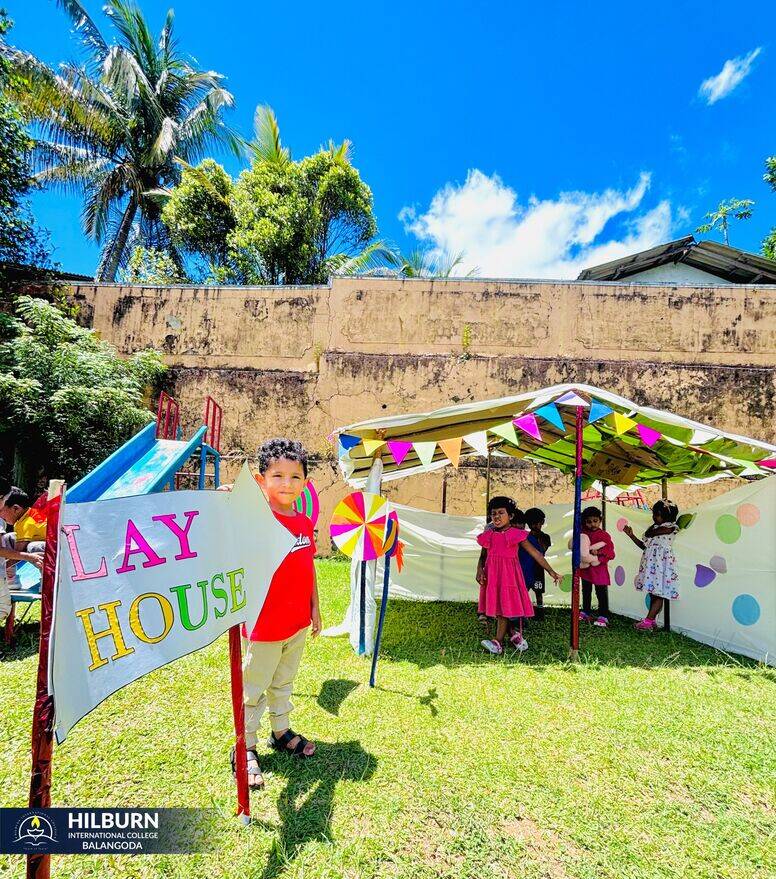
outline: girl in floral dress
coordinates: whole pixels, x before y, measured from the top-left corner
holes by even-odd
[[[677,563],[673,548],[673,542],[678,529],[676,522],[678,515],[678,506],[671,501],[661,499],[652,507],[653,523],[645,533],[643,541],[634,535],[632,528],[628,525],[623,530],[643,552],[638,573],[635,579],[635,586],[637,590],[651,594],[651,602],[647,616],[635,625],[637,630],[652,631],[656,628],[656,618],[663,606],[665,600],[674,600],[679,599]]]
[[[518,559],[518,550],[522,548],[557,581],[561,578],[528,540],[529,532],[523,528],[513,526],[518,512],[513,499],[505,497],[497,497],[490,500],[488,507],[492,527],[478,536],[477,541],[487,551],[481,583],[482,589],[482,609],[488,617],[497,618],[496,638],[483,640],[481,645],[492,654],[502,654],[511,620],[533,616],[534,612]],[[517,650],[525,650],[527,645],[519,632],[515,631],[509,640]]]

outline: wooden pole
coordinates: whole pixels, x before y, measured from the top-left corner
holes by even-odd
[[[670,607],[671,603],[669,598],[665,598],[663,604],[663,626],[665,631],[670,631],[671,622],[670,619]],[[663,500],[668,500],[668,482],[667,478],[663,478],[661,482],[661,496]]]
[[[581,490],[583,458],[582,452],[583,446],[582,434],[583,426],[583,407],[576,407],[576,422],[575,426],[576,442],[576,459],[573,532],[572,545],[572,581],[571,604],[570,645],[569,656],[570,661],[578,661],[579,641],[580,572],[579,564],[580,560]]]
[[[531,462],[532,474],[532,507],[536,507],[536,492],[537,472],[537,468],[535,462]]]
[[[602,486],[601,497],[602,495],[601,505],[602,527],[603,530],[606,530],[606,491],[608,483],[605,481],[600,482]]]
[[[240,626],[231,626],[229,632],[230,676],[232,709],[235,734],[235,763],[237,794],[237,814],[241,821],[246,824],[250,822],[250,802],[247,773],[247,752],[245,736],[245,718]]]
[[[490,499],[491,487],[491,451],[488,447],[486,471],[486,490],[485,509],[486,521],[487,519],[488,507]]]
[[[442,492],[441,509],[441,513],[446,513],[447,499],[447,491],[448,485],[447,481],[448,475],[448,468],[446,467],[443,472]]]
[[[51,625],[52,625],[61,496],[63,484],[60,480],[52,480],[49,485],[49,504],[47,510],[47,528],[41,590],[41,613],[36,694],[33,716],[31,741],[32,763],[29,796],[29,807],[36,809],[48,808],[51,804],[52,762],[54,718],[54,702],[48,691],[48,671]],[[30,879],[50,879],[50,855],[42,853],[27,855],[26,876]]]

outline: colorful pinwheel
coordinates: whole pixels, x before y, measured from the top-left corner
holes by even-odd
[[[378,495],[366,492],[354,492],[342,500],[335,509],[331,520],[330,531],[333,541],[344,554],[360,561],[370,561],[381,557],[387,549],[386,543],[388,514],[388,505],[386,500]]]

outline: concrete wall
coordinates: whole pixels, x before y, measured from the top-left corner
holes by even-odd
[[[162,349],[170,366],[169,387],[193,424],[208,393],[221,402],[225,409],[223,445],[235,466],[267,436],[288,435],[301,439],[319,460],[314,474],[323,498],[322,524],[346,490],[338,478],[326,436],[334,427],[391,413],[427,410],[457,402],[503,396],[563,381],[582,381],[742,434],[772,440],[776,407],[776,287],[694,287],[582,282],[513,282],[461,279],[443,281],[342,278],[322,287],[234,288],[144,288],[80,286],[72,290],[83,320],[126,355],[149,345]],[[494,478],[494,489],[504,489],[524,505],[569,499],[569,481],[558,473],[520,463]],[[484,472],[466,468],[448,477],[448,511],[464,513],[480,511],[484,489]],[[431,509],[440,509],[442,475],[433,474],[392,483],[388,493],[399,501]],[[694,502],[714,490],[676,491],[680,503]]]

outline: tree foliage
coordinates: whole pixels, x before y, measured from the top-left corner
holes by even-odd
[[[85,65],[63,64],[57,73],[32,55],[6,46],[3,52],[20,73],[14,94],[26,115],[36,124],[39,137],[34,148],[40,182],[84,193],[82,220],[86,234],[103,244],[96,279],[111,282],[136,245],[166,248],[170,247],[160,208],[166,189],[180,181],[180,167],[175,160],[197,161],[209,147],[228,143],[236,152],[242,143],[222,121],[223,111],[234,103],[219,74],[199,70],[182,56],[174,35],[172,10],[168,14],[157,40],[133,0],[114,0],[104,7],[116,30],[116,41],[110,44],[78,0],[57,0],[71,20],[85,55]]]
[[[315,154],[295,162],[287,148],[282,145],[277,119],[268,107],[257,108],[254,140],[248,145],[252,162],[234,184],[219,165],[211,161],[184,170],[180,185],[173,190],[162,212],[173,242],[186,251],[199,254],[209,262],[211,275],[224,282],[257,284],[321,284],[346,261],[375,248],[376,225],[371,192],[352,163],[350,143],[330,144]]]
[[[41,475],[75,481],[91,469],[153,417],[143,401],[147,386],[157,382],[164,370],[160,355],[151,351],[140,352],[127,359],[120,358],[113,347],[100,340],[94,332],[80,327],[57,308],[44,300],[25,296],[17,301],[17,317],[6,320],[0,330],[0,450],[2,469],[8,473],[14,464],[29,488],[34,488]]]
[[[168,251],[150,247],[136,246],[132,252],[126,269],[121,272],[122,283],[167,286],[179,285],[187,282],[186,276]]]
[[[762,252],[765,257],[770,259],[776,261],[776,227],[773,227],[764,240],[762,246]],[[771,156],[765,159],[766,172],[764,175],[764,179],[770,186],[773,191],[776,192],[776,156]]]
[[[746,220],[751,218],[754,201],[747,199],[737,199],[733,198],[719,203],[716,209],[705,215],[707,222],[698,227],[696,231],[700,233],[707,233],[719,227],[722,232],[725,244],[729,246],[729,228],[731,219]]]
[[[34,185],[28,156],[33,143],[25,130],[25,121],[19,107],[9,96],[17,86],[17,76],[10,61],[0,54],[0,262],[16,263],[43,266],[48,263],[48,250],[45,238],[35,226],[24,199]],[[0,9],[0,42],[12,25],[5,12]]]

